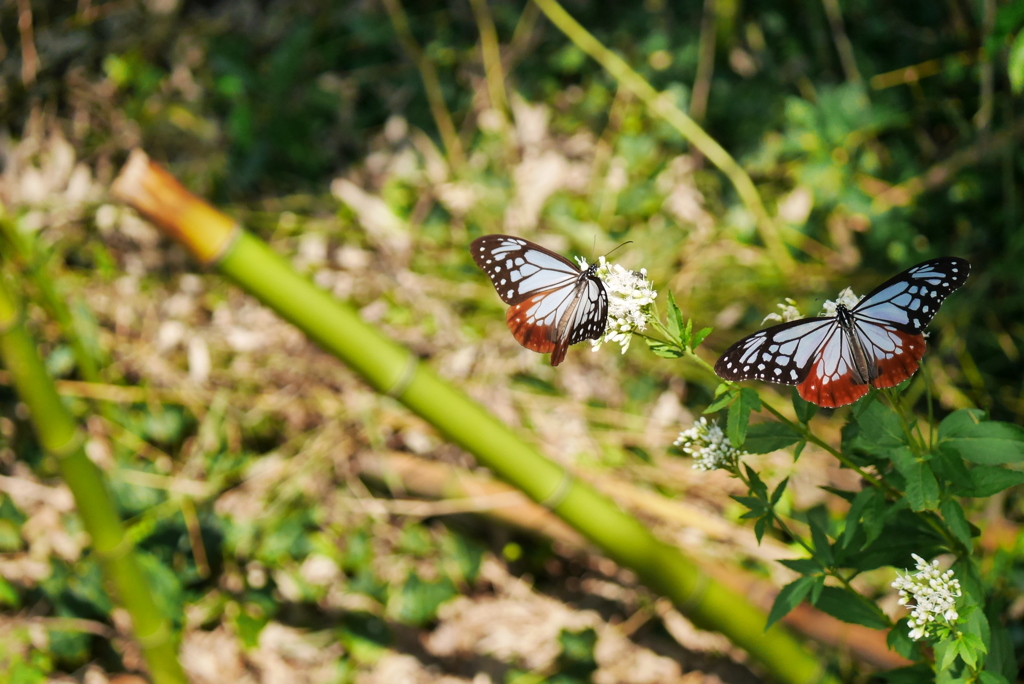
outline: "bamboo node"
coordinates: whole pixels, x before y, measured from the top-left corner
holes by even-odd
[[[574,477],[567,469],[563,469],[563,475],[558,484],[550,495],[538,501],[538,504],[553,512],[559,506],[563,503],[571,489]]]
[[[396,379],[389,388],[381,390],[383,395],[399,400],[408,388],[415,376],[418,366],[419,361],[414,353],[409,352],[404,365]]]

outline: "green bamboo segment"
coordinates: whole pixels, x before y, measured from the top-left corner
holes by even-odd
[[[226,216],[213,219],[209,224],[178,219],[170,211],[150,212],[147,208],[171,209],[177,200],[190,207],[198,201],[191,195],[174,200],[174,195],[187,192],[175,180],[162,185],[150,174],[171,178],[136,150],[114,185],[114,192],[187,244],[190,239],[217,240],[225,247],[215,265],[221,272],[352,368],[377,391],[396,398],[495,473],[553,511],[620,564],[634,570],[650,589],[668,597],[688,616],[703,627],[720,631],[762,663],[776,680],[802,684],[831,681],[816,658],[778,624],[765,632],[766,615],[741,596],[725,588],[672,547],[656,539],[644,526],[590,486],[569,475],[564,468],[545,457],[473,400],[445,383],[410,352],[363,321],[354,309],[340,302],[299,274],[267,245],[237,226],[228,236]],[[213,210],[189,213],[192,217],[212,215]],[[164,192],[165,196],[153,199],[153,192]]]
[[[65,408],[25,326],[21,309],[4,281],[0,278],[0,358],[8,370],[17,393],[29,410],[32,422],[43,448],[56,458],[63,478],[73,493],[77,509],[108,582],[114,589],[120,603],[131,616],[135,635],[143,651],[154,684],[183,684],[187,681],[178,661],[169,623],[158,611],[148,585],[126,539],[123,527],[101,472],[84,451],[84,436],[70,412]]]

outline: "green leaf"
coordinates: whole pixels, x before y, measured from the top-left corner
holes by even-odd
[[[788,483],[789,478],[787,477],[778,484],[772,494],[770,500],[770,504],[774,507],[780,500],[785,490]]]
[[[683,330],[682,315],[680,310],[676,303],[671,290],[668,294],[668,329],[675,341],[679,342],[685,346],[680,338]]]
[[[15,589],[7,580],[0,576],[0,606],[7,606],[13,608],[18,608],[20,605],[20,597]]]
[[[891,410],[887,408],[877,401],[873,401],[857,416],[857,422],[859,429],[859,437],[865,448],[883,449],[901,446],[906,443],[906,436],[903,430],[898,416]]]
[[[714,329],[710,327],[706,327],[701,329],[693,335],[691,342],[691,349],[695,350]]]
[[[726,388],[724,392],[716,393],[716,398],[703,412],[703,414],[708,414],[716,412],[728,405],[735,400],[739,393],[739,389],[723,384],[719,384],[719,389]]]
[[[950,637],[939,641],[935,646],[936,666],[938,670],[942,671],[950,669],[959,653],[959,640],[954,637]]]
[[[732,445],[738,448],[744,445],[746,434],[750,411],[749,407],[744,404],[741,396],[730,405],[727,418],[727,435]]]
[[[890,630],[886,640],[888,647],[900,655],[910,660],[921,660],[921,644],[909,638],[909,629],[908,622],[909,618],[905,617],[898,621],[894,627]],[[932,682],[934,676],[930,668],[927,668],[928,679],[924,680],[926,682]],[[913,682],[918,680],[906,680]]]
[[[234,622],[235,630],[246,649],[252,649],[258,646],[259,636],[263,629],[269,622],[270,617],[261,611],[254,615],[243,608],[236,616]]]
[[[817,506],[807,511],[807,518],[811,531],[814,550],[814,557],[825,567],[830,567],[834,561],[831,545],[827,532],[828,522],[828,512],[823,506]]]
[[[749,423],[749,416],[751,411],[761,411],[761,400],[755,391],[748,388],[742,388],[739,393],[738,399],[730,406],[727,425],[727,435],[731,443],[738,448],[744,444],[746,437],[747,427]]]
[[[780,560],[779,563],[803,575],[807,575],[819,573],[823,572],[823,568],[814,558],[806,558],[802,559],[792,559]]]
[[[676,345],[649,338],[643,338],[648,346],[654,354],[660,357],[669,359],[682,357],[684,354]]]
[[[1019,95],[1024,89],[1024,31],[1020,31],[1014,39],[1010,47],[1008,55],[1007,68],[1012,91],[1015,95]]]
[[[878,608],[875,604],[856,592],[849,590],[831,586],[825,586],[822,590],[821,595],[815,603],[816,607],[826,613],[845,622],[862,625],[874,629],[883,629],[889,627],[890,623],[888,619]]]
[[[978,465],[968,470],[968,481],[956,489],[957,494],[961,496],[978,498],[991,496],[1008,488],[1024,483],[1024,472],[1009,470],[1003,467]]]
[[[846,525],[841,538],[844,547],[848,547],[856,532],[861,526],[861,518],[868,511],[884,503],[884,497],[876,488],[868,487],[859,492],[854,499],[845,518]],[[879,525],[873,537],[868,533],[868,544],[876,538],[881,529]]]
[[[957,501],[953,499],[949,499],[941,504],[940,510],[943,518],[950,530],[954,535],[965,547],[970,552],[972,548],[972,536],[970,526],[965,516],[963,509]]]
[[[934,510],[939,504],[939,488],[937,480],[927,464],[919,462],[907,447],[899,447],[888,452],[894,465],[906,481],[906,495],[913,511]]]
[[[798,391],[795,386],[792,390],[792,401],[795,413],[797,418],[800,422],[805,424],[809,422],[817,412],[818,406],[811,402],[809,402],[801,398]]]
[[[986,670],[983,671],[978,674],[978,680],[979,684],[1011,684],[1011,680],[1008,679],[1001,674],[996,673]]]
[[[941,441],[954,434],[973,425],[979,424],[984,421],[984,412],[978,409],[960,409],[952,413],[940,422],[938,429],[938,441]]]
[[[746,439],[743,446],[744,451],[753,454],[765,454],[783,448],[800,440],[801,435],[789,425],[776,422],[765,422],[751,425],[747,428]]]
[[[1024,461],[1024,428],[1010,423],[995,421],[988,421],[976,423],[967,421],[950,426],[943,433],[942,428],[946,421],[940,425],[941,444],[953,449],[964,459],[976,463],[987,465],[994,465]]]
[[[424,581],[415,572],[411,572],[406,582],[402,588],[398,616],[403,623],[416,626],[422,626],[434,619],[438,608],[441,604],[453,597],[458,593],[452,581],[446,576],[434,581]]]
[[[806,576],[798,579],[784,587],[778,594],[769,614],[766,626],[766,630],[800,604],[815,582],[815,578]]]

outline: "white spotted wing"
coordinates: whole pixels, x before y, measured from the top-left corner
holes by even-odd
[[[524,239],[506,235],[487,235],[474,240],[470,248],[473,259],[487,274],[501,299],[510,306],[506,318],[509,329],[523,346],[542,353],[551,353],[551,365],[556,366],[563,360],[568,346],[587,339],[597,339],[604,333],[608,312],[608,297],[604,285],[595,274],[596,264],[583,271],[562,256]]]
[[[742,339],[730,347],[715,364],[715,371],[723,378],[734,381],[752,379],[797,386],[801,397],[821,406],[832,407],[851,403],[868,393],[868,384],[878,388],[895,386],[915,373],[926,346],[921,333],[934,316],[943,300],[965,282],[970,272],[970,263],[960,258],[942,257],[917,264],[880,285],[849,310],[850,330],[845,332],[838,318],[808,318],[776,325]],[[869,383],[855,373],[855,347],[864,351],[870,371]]]

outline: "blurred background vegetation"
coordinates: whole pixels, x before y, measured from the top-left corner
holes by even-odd
[[[536,442],[547,455],[574,468],[687,552],[778,588],[787,581],[783,540],[755,546],[724,476],[696,472],[665,449],[707,404],[717,383],[694,367],[657,359],[638,343],[625,354],[576,346],[558,370],[516,344],[504,327],[503,307],[466,252],[474,236],[515,232],[567,254],[593,256],[631,239],[615,257],[673,293],[687,317],[716,329],[705,346],[719,352],[791,296],[810,314],[846,284],[862,295],[886,276],[933,255],[960,255],[973,262],[972,278],[934,320],[925,370],[939,412],[981,406],[999,420],[1024,420],[1020,347],[1024,334],[1021,115],[1024,2],[832,0],[817,2],[566,2],[567,11],[702,126],[751,174],[794,262],[782,263],[764,247],[753,217],[725,176],[551,24],[535,5],[521,2],[225,2],[162,0],[11,1],[0,6],[0,192],[5,274],[29,300],[27,315],[63,394],[88,427],[90,456],[106,471],[162,605],[182,634],[182,661],[196,682],[248,681],[473,682],[606,682],[758,681],[758,668],[721,638],[701,631],[554,522],[501,512],[518,502],[417,418],[373,391],[289,326],[190,260],[186,253],[108,197],[107,187],[131,148],[141,146],[196,191],[238,218],[304,271]],[[0,387],[0,662],[18,682],[120,677],[139,668],[139,655],[105,593],[66,488],[38,447],[12,391]],[[756,459],[765,480],[793,477],[787,506],[800,511],[825,500],[818,486],[856,484],[825,455],[809,447],[796,467],[783,452]],[[1020,494],[1011,492],[974,513],[986,551],[1019,581]],[[864,679],[879,660],[825,643],[821,655],[849,680]],[[893,609],[889,575],[878,572],[857,587]],[[505,79],[484,69],[492,24]],[[817,418],[822,433],[839,437],[841,410]],[[445,485],[473,474],[481,489]],[[925,401],[920,377],[909,392]]]

